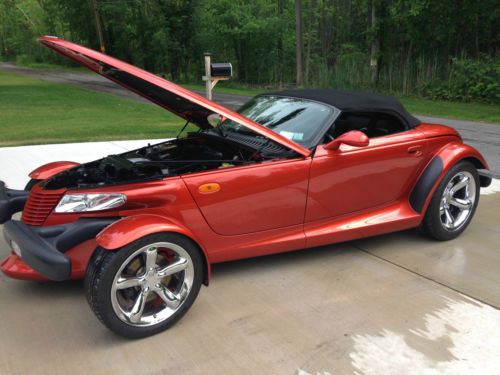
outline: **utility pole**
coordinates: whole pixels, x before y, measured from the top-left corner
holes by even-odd
[[[97,2],[99,0],[91,0],[95,17],[96,30],[98,35],[100,50],[103,53],[105,53],[105,48],[103,36],[102,31],[101,21]]]

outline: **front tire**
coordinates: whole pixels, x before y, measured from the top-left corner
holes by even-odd
[[[163,233],[146,236],[119,249],[111,251],[99,248],[95,252],[90,261],[85,280],[85,289],[88,302],[92,310],[102,323],[115,333],[130,338],[138,338],[150,336],[165,330],[177,322],[189,309],[198,295],[203,277],[203,261],[199,250],[193,242],[184,236],[173,233]]]
[[[443,241],[453,239],[457,237],[466,229],[473,217],[479,201],[480,186],[479,177],[477,170],[473,164],[466,161],[462,161],[453,166],[445,175],[436,190],[432,198],[420,228],[423,233],[435,239]]]

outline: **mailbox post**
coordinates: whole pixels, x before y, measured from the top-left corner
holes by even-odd
[[[229,80],[232,75],[232,67],[231,63],[211,63],[211,55],[208,51],[204,54],[205,66],[205,74],[202,78],[206,85],[206,97],[212,101],[212,91],[215,86],[219,81],[224,80]]]

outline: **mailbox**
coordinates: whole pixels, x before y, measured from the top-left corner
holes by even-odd
[[[210,73],[212,77],[219,77],[230,78],[232,75],[232,64],[230,63],[211,63],[210,66]]]
[[[211,100],[212,98],[212,91],[215,86],[219,81],[224,80],[229,80],[232,75],[232,67],[231,63],[211,63],[211,55],[208,51],[204,53],[205,67],[205,74],[202,78],[206,83],[206,97]]]

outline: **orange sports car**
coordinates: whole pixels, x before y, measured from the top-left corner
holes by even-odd
[[[1,264],[1,270],[8,276],[19,279],[60,281],[84,278],[88,302],[97,317],[114,332],[129,337],[143,337],[163,331],[183,316],[193,303],[202,284],[209,285],[211,264],[231,260],[313,247],[417,227],[438,241],[456,238],[470,223],[478,204],[480,187],[488,186],[491,181],[487,163],[478,151],[464,143],[456,131],[446,126],[422,123],[408,113],[395,98],[376,94],[327,90],[300,90],[269,93],[255,97],[235,112],[155,75],[99,52],[53,37],[41,37],[40,42],[51,49],[165,108],[199,129],[168,141],[83,164],[65,161],[50,163],[30,173],[31,180],[24,190],[13,190],[0,183],[0,223],[4,223],[4,236],[13,251]],[[10,217],[21,210],[21,221]]]

